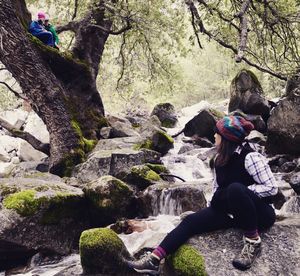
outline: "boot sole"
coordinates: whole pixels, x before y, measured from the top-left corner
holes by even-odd
[[[153,275],[159,275],[159,271],[151,270],[146,270],[148,269],[141,270],[134,268],[135,271],[139,273],[143,273]]]

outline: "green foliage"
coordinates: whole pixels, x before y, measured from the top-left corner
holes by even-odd
[[[205,270],[205,265],[204,260],[201,254],[195,249],[189,245],[183,245],[173,254],[169,257],[168,256],[168,261],[176,272],[176,275],[189,276],[206,276],[207,274]]]

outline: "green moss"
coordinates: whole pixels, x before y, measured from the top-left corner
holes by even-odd
[[[171,265],[175,271],[177,275],[188,276],[204,276],[208,275],[205,270],[205,265],[203,257],[199,252],[192,247],[188,245],[182,245],[175,253],[168,257],[168,261]]]
[[[134,151],[135,150],[139,150],[143,148],[153,150],[153,143],[150,139],[146,139],[146,140],[133,146]]]
[[[108,228],[96,228],[94,229],[90,229],[83,232],[80,237],[79,244],[79,249],[80,253],[81,263],[85,274],[94,274],[98,273],[106,275],[110,274],[115,271],[114,275],[118,275],[114,269],[116,270],[120,259],[118,258],[124,250],[124,245],[121,239],[117,235],[114,231]]]
[[[92,139],[90,140],[83,137],[83,139],[82,139],[84,143],[84,151],[87,153],[93,150],[97,143],[97,140],[92,140]]]
[[[48,54],[49,54],[49,58],[54,58],[58,59],[61,58],[70,63],[75,64],[80,66],[86,70],[89,71],[89,66],[86,61],[80,60],[78,59],[73,56],[72,52],[68,51],[64,52],[61,52],[54,48],[46,45],[40,40],[36,37],[30,34],[28,34],[29,38],[39,49]]]
[[[33,190],[27,190],[12,194],[5,198],[3,202],[4,203],[4,207],[8,209],[13,209],[19,214],[23,216],[29,216],[35,214],[39,209],[41,204],[41,200],[36,198],[35,197],[35,196],[37,192]]]
[[[158,181],[161,179],[159,175],[154,171],[147,166],[140,165],[142,166],[135,166],[131,168],[131,178],[132,176],[135,180],[135,182],[139,182],[140,180],[144,181],[148,184],[149,184],[153,181]]]
[[[165,132],[163,131],[158,131],[159,135],[166,139],[168,142],[173,144],[174,143],[174,139]]]
[[[158,174],[162,173],[166,173],[168,172],[167,168],[163,165],[159,164],[146,163],[145,165]]]

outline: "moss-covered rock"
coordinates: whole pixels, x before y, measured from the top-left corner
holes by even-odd
[[[136,166],[132,166],[130,174],[127,177],[128,181],[132,184],[136,186],[140,189],[142,190],[153,184],[157,181],[161,180],[160,176],[153,170],[148,166],[146,165],[140,165]]]
[[[182,245],[175,253],[168,257],[168,262],[170,265],[174,270],[176,274],[176,275],[185,276],[206,276],[207,274],[205,270],[205,265],[203,256],[195,249],[192,246],[188,245]]]
[[[177,118],[175,113],[175,109],[173,105],[169,103],[161,103],[157,105],[156,105],[153,110],[151,114],[157,116],[162,124],[163,127],[171,128],[175,126],[177,122]]]
[[[97,224],[106,225],[112,222],[121,217],[126,216],[132,216],[132,210],[131,210],[133,199],[133,191],[127,184],[120,180],[112,176],[107,175],[89,183],[83,190],[86,196],[91,203],[92,207],[91,213]]]
[[[81,199],[75,194],[59,192],[49,192],[43,193],[47,190],[45,186],[43,190],[38,186],[36,190],[25,190],[11,194],[6,197],[3,202],[4,207],[8,209],[12,209],[22,216],[30,216],[34,215],[42,209],[44,209],[41,221],[41,223],[48,224],[54,224],[59,223],[60,220],[67,217],[73,217],[79,213],[70,206],[74,206],[75,201],[80,201]]]
[[[81,235],[79,245],[82,268],[85,274],[117,275],[124,275],[128,269],[124,263],[123,258],[129,257],[129,253],[121,240],[113,230],[106,228],[97,228],[84,231]]]
[[[163,165],[162,164],[158,164],[146,163],[145,165],[158,174],[164,173],[168,173],[168,169]]]
[[[134,148],[135,150],[139,150],[144,148],[156,151],[164,155],[165,154],[172,148],[174,147],[174,142],[173,138],[163,131],[158,129],[154,133],[151,137],[147,138],[143,141],[135,145]]]

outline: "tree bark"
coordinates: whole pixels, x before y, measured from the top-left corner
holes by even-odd
[[[97,6],[97,11],[92,10],[84,19],[76,32],[76,43],[72,55],[61,54],[56,50],[44,45],[37,39],[33,37],[27,32],[26,23],[28,19],[28,13],[24,0],[0,0],[0,60],[18,82],[34,111],[39,115],[46,125],[50,135],[50,171],[59,175],[69,174],[72,167],[84,159],[85,141],[98,138],[101,126],[105,125],[103,104],[96,86],[96,79],[98,72],[98,68],[108,34],[90,27],[90,20],[96,19],[97,24],[104,24],[106,28],[110,29],[111,23],[104,20],[104,11]],[[98,3],[101,7],[102,0]]]

